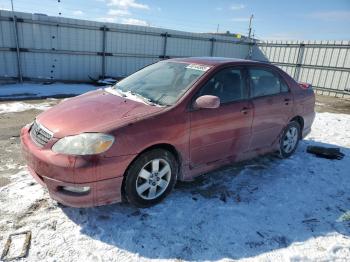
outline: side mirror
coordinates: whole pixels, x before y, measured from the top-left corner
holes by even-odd
[[[220,105],[220,98],[216,96],[208,95],[204,95],[197,98],[194,103],[194,108],[197,109],[202,109],[200,108],[207,109],[211,109],[218,108]]]

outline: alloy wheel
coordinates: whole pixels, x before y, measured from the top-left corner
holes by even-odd
[[[282,145],[285,152],[285,153],[289,153],[293,151],[298,141],[299,136],[298,131],[298,130],[295,126],[291,126],[285,134]]]
[[[146,200],[151,200],[156,198],[163,194],[167,188],[170,182],[171,176],[171,171],[170,164],[166,160],[162,159],[153,159],[144,165],[140,171],[136,180],[136,191],[140,197]]]

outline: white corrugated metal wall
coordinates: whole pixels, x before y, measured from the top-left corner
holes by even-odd
[[[203,56],[218,56],[225,57],[246,58],[249,53],[249,44],[233,37],[193,33],[148,27],[97,22],[39,15],[16,12],[22,74],[25,79],[46,79],[76,81],[84,81],[89,80],[88,76],[95,78],[103,75],[112,76],[126,76],[146,65],[170,57]],[[252,59],[270,62],[280,67],[299,81],[311,83],[320,93],[343,96],[349,94],[350,54],[349,56],[350,41],[271,41],[267,42],[258,42],[253,46]],[[0,10],[0,78],[18,78],[15,33],[11,12]]]
[[[224,36],[215,36],[215,41],[210,40],[214,35],[192,33],[148,27],[97,22],[39,15],[16,12],[22,74],[25,79],[46,79],[80,81],[89,80],[88,76],[96,78],[104,74],[111,76],[126,76],[146,65],[168,57],[205,56],[219,56],[245,58],[249,47],[246,43],[242,43],[236,38]],[[14,24],[11,20],[12,13],[7,11],[0,11],[0,78],[16,78],[18,74],[16,58],[16,48]]]

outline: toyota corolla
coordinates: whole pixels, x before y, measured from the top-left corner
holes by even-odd
[[[310,85],[298,83],[284,71],[270,64],[245,60],[222,58],[204,58],[171,59],[158,62],[140,70],[111,87],[94,91],[66,100],[37,116],[33,123],[26,125],[21,132],[22,150],[31,174],[40,183],[47,188],[52,198],[66,205],[77,207],[99,206],[125,200],[138,207],[148,207],[160,202],[168,195],[177,181],[187,181],[222,166],[272,152],[278,152],[283,159],[294,153],[300,140],[309,133],[315,116],[314,110],[315,100],[314,93]]]

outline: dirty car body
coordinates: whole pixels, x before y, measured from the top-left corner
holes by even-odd
[[[160,186],[171,187],[174,180],[188,180],[224,165],[252,158],[262,154],[278,151],[288,148],[293,151],[295,139],[287,139],[293,133],[292,129],[285,131],[292,122],[297,131],[297,141],[309,133],[315,115],[314,110],[315,98],[312,89],[300,85],[282,70],[270,64],[244,60],[221,58],[182,58],[162,61],[141,70],[123,80],[114,87],[94,91],[69,99],[42,113],[35,119],[34,123],[26,125],[21,131],[22,150],[31,174],[38,182],[47,187],[52,198],[66,205],[77,207],[99,206],[121,201],[130,183],[140,195],[140,206],[145,206],[159,193],[171,191]],[[130,172],[140,172],[140,176],[135,175],[135,180],[128,181],[127,177]],[[157,152],[166,152],[168,157],[157,156]],[[148,153],[156,156],[153,161]],[[159,173],[165,174],[163,181]],[[134,197],[127,197],[133,202]],[[147,159],[143,163],[140,158]],[[142,163],[143,167],[136,169]]]

